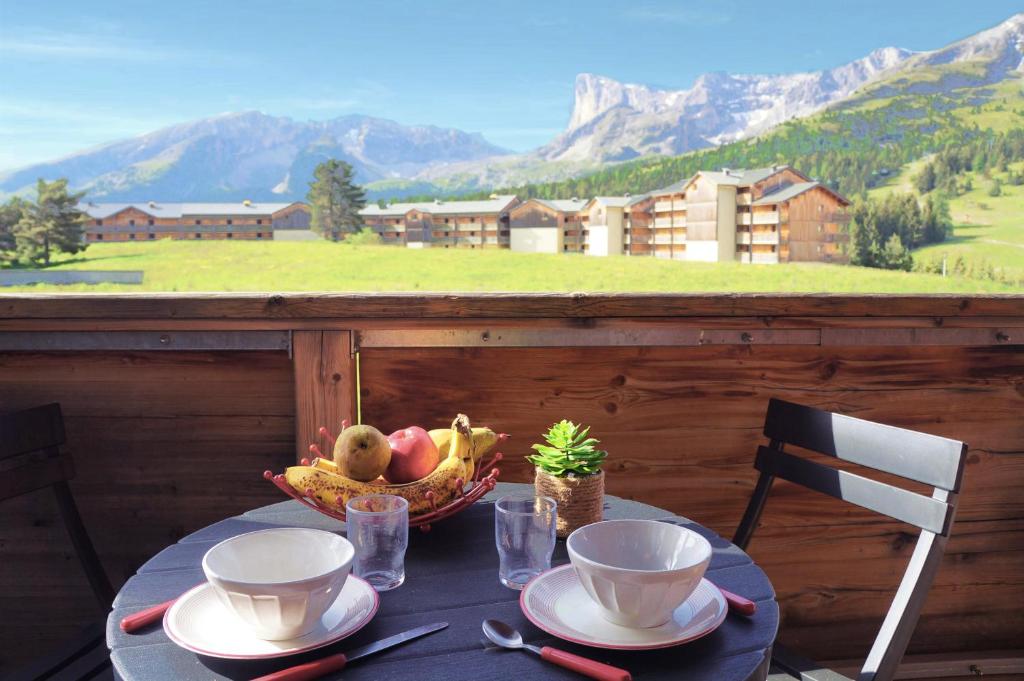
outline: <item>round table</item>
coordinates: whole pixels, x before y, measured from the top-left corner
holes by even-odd
[[[297,526],[337,531],[345,529],[339,522],[289,500],[218,522],[182,539],[146,562],[119,592],[107,624],[107,640],[116,676],[127,681],[210,679],[246,679],[366,643],[436,620],[450,622],[449,628],[354,663],[334,678],[400,681],[543,679],[581,679],[577,674],[546,663],[528,652],[484,649],[480,623],[487,618],[500,618],[520,629],[528,643],[552,645],[630,670],[635,680],[670,679],[701,681],[742,681],[766,678],[770,653],[780,618],[770,581],[743,551],[699,524],[648,505],[607,495],[604,518],[646,518],[684,525],[707,537],[715,550],[707,576],[719,586],[757,601],[757,614],[751,618],[730,614],[720,628],[703,639],[670,649],[630,652],[593,649],[556,639],[532,625],[520,611],[517,592],[503,587],[497,579],[498,559],[494,541],[493,502],[506,493],[531,491],[533,486],[501,483],[476,505],[435,525],[429,533],[411,529],[404,586],[382,594],[380,609],[372,621],[354,636],[308,654],[262,662],[220,660],[198,656],[171,643],[158,623],[132,635],[121,632],[118,623],[123,616],[170,599],[204,580],[200,562],[205,552],[217,542],[237,534],[270,527]],[[568,563],[564,540],[557,543],[552,565]]]

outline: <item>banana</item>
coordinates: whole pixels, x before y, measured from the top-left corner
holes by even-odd
[[[478,464],[482,457],[492,449],[500,442],[507,439],[508,435],[495,433],[491,428],[475,427],[472,431],[472,449],[474,462]],[[444,459],[451,440],[451,429],[435,429],[427,432],[438,448],[440,458]]]
[[[432,507],[426,492],[434,492],[434,506],[439,507],[448,503],[459,491],[455,482],[461,478],[464,485],[472,477],[472,431],[467,417],[460,414],[452,424],[448,454],[431,474],[421,480],[401,485],[384,485],[354,481],[330,470],[333,463],[322,459],[315,460],[311,466],[293,466],[285,470],[285,479],[300,494],[306,495],[308,489],[320,503],[337,510],[343,510],[346,503],[356,496],[385,493],[399,496],[409,501],[409,515],[414,516],[429,512]]]

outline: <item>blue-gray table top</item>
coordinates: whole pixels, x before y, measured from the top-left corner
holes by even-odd
[[[120,618],[177,596],[204,580],[201,563],[204,553],[217,542],[248,531],[283,526],[309,527],[344,533],[344,524],[291,501],[270,505],[214,524],[187,536],[147,561],[119,592],[107,624],[107,640],[116,674],[127,681],[210,679],[246,679],[348,649],[423,624],[444,620],[451,624],[445,630],[353,664],[334,678],[403,680],[578,679],[579,675],[546,663],[526,652],[484,649],[480,623],[487,618],[503,619],[521,630],[528,643],[554,646],[630,670],[636,680],[733,681],[764,679],[780,616],[770,581],[743,551],[697,523],[648,505],[607,495],[604,518],[647,518],[682,524],[709,538],[715,551],[707,575],[718,586],[753,599],[759,607],[752,618],[730,614],[718,630],[697,641],[670,649],[631,652],[594,649],[555,639],[530,623],[519,609],[519,592],[504,588],[497,579],[498,560],[493,531],[493,501],[502,495],[532,487],[500,482],[498,488],[471,508],[434,526],[429,533],[411,529],[404,586],[382,594],[380,608],[373,620],[353,637],[303,655],[261,662],[220,660],[196,655],[171,643],[158,623],[132,635],[120,632]],[[558,541],[552,565],[568,563],[564,541]]]

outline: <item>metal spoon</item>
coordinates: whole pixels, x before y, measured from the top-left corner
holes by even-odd
[[[574,671],[599,681],[631,681],[632,677],[628,671],[550,647],[539,647],[524,643],[521,633],[506,623],[492,618],[482,622],[483,632],[488,639],[498,646],[509,649],[526,649],[540,656],[543,660]]]

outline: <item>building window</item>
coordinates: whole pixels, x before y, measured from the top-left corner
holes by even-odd
[[[195,225],[201,225],[201,220],[197,220],[199,219],[195,220]]]
[[[262,233],[258,232],[256,234],[256,239],[262,239]]]
[[[475,221],[475,217],[470,217],[469,221],[470,223],[474,223]]]
[[[136,220],[133,219],[129,220],[129,226],[135,226],[135,221]]]
[[[196,234],[195,232],[195,239],[201,239],[201,233],[197,232]]]
[[[230,232],[226,234],[227,239],[232,239],[233,237],[233,233]]]
[[[449,223],[449,218],[444,218],[444,223],[447,224]]]
[[[130,240],[135,240],[136,236],[136,234],[135,233],[132,233],[128,235]]]
[[[148,221],[148,225],[151,226],[155,225],[154,224],[154,220],[153,219],[149,219]]]
[[[103,220],[99,219],[95,220],[95,225],[98,226],[102,226],[103,224]]]
[[[95,235],[96,240],[103,240],[104,236],[102,233],[99,233]]]
[[[262,219],[257,219],[256,222],[257,225],[262,225]]]
[[[148,235],[148,239],[150,240],[154,240],[155,238],[155,234],[153,233],[149,233]]]
[[[818,207],[818,213],[823,212],[824,206],[821,204],[819,204]]]
[[[821,233],[823,230],[823,225],[821,224],[820,223],[817,227],[818,232]]]
[[[226,224],[228,225],[232,225],[233,223],[232,219],[227,219]]]

